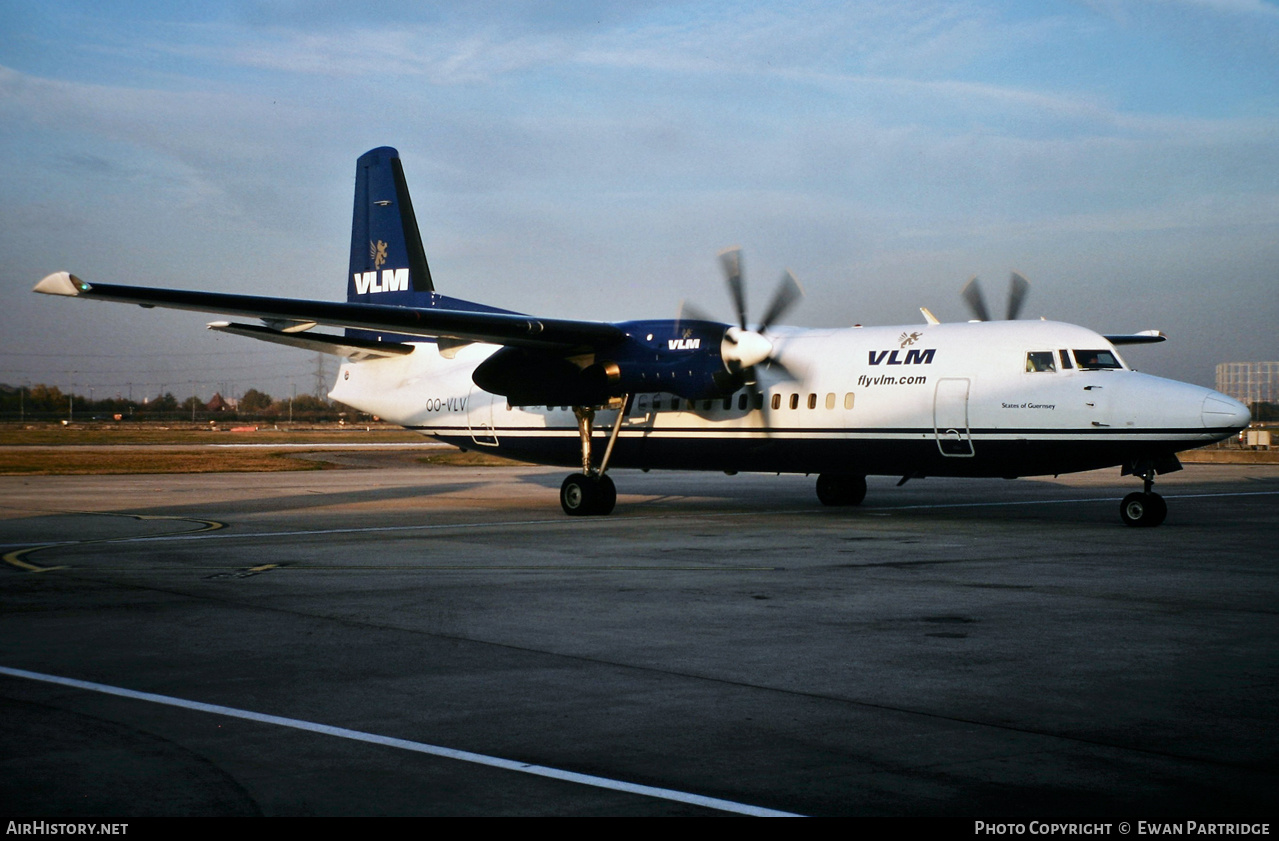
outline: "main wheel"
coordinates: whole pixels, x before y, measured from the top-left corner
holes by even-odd
[[[865,476],[846,474],[830,474],[824,473],[819,475],[816,485],[816,493],[822,504],[829,506],[847,506],[858,505],[864,500],[867,490]]]
[[[1160,525],[1165,520],[1167,512],[1167,504],[1161,496],[1154,493],[1134,492],[1126,496],[1122,502],[1120,508],[1121,517],[1126,525],[1137,527],[1152,527]]]
[[[571,516],[579,516],[593,514],[596,507],[598,496],[598,486],[594,479],[584,474],[571,474],[562,482],[560,496],[561,506],[565,513]]]
[[[613,511],[616,503],[617,493],[615,485],[611,478],[606,474],[597,477],[597,491],[598,497],[594,513],[600,515],[608,515]]]
[[[616,489],[612,479],[606,475],[597,477],[578,473],[569,475],[562,483],[560,497],[562,507],[565,513],[574,516],[597,515],[606,515],[612,512],[616,503]]]

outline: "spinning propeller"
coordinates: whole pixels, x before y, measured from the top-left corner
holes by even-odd
[[[740,248],[734,247],[724,250],[719,256],[736,312],[737,324],[728,328],[721,343],[721,354],[725,367],[735,378],[745,382],[756,382],[754,367],[762,362],[782,367],[773,356],[774,344],[766,335],[768,328],[784,315],[805,294],[790,270],[785,272],[763,317],[754,330],[748,326],[745,288],[743,280]],[[702,318],[693,307],[683,307],[690,317]]]
[[[1030,287],[1029,283],[1020,273],[1012,272],[1010,280],[1008,300],[1005,320],[1015,320],[1018,316]],[[960,293],[978,321],[992,321],[987,308],[976,276],[972,276]]]

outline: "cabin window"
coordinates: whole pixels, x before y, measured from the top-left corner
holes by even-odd
[[[646,412],[648,408],[650,399],[648,394],[640,394],[638,401],[638,407],[641,412]]]
[[[652,405],[653,410],[656,411],[661,410],[662,406],[662,399],[660,394],[658,394],[653,396]]]
[[[1034,351],[1026,353],[1026,372],[1056,372],[1056,365],[1054,355],[1052,351]]]
[[[762,410],[764,405],[764,394],[761,392],[757,392],[754,397],[754,406],[755,410]]]
[[[799,399],[799,395],[797,393],[793,393],[790,397],[789,404],[790,409],[793,410],[798,408]]]
[[[849,392],[844,395],[844,407],[847,411],[853,409],[854,405],[854,393]]]
[[[781,403],[781,394],[773,394],[771,402],[771,407],[774,411],[780,409]]]
[[[1068,352],[1063,349],[1058,351],[1063,371],[1064,370],[1069,370],[1073,368]]]
[[[738,402],[738,410],[745,410],[747,407],[749,398],[747,394],[744,392],[739,395]]]
[[[677,411],[679,410],[681,405],[680,398],[677,396],[673,396],[671,399],[671,409]]]
[[[713,402],[709,399],[705,399],[703,402],[703,410],[708,412],[711,408],[711,403]]]
[[[1073,354],[1078,367],[1083,370],[1116,369],[1122,369],[1122,365],[1111,351],[1102,349],[1095,350],[1074,350]]]
[[[828,410],[832,410],[835,408],[836,400],[836,395],[833,393],[827,393],[825,400],[825,408]]]
[[[731,395],[723,398],[722,405],[722,409],[726,411],[731,409],[732,405],[732,399]]]
[[[807,405],[809,410],[815,409],[817,404],[817,395],[814,393],[810,393],[808,396]]]

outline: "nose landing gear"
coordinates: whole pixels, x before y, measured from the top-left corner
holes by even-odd
[[[1155,473],[1171,472],[1182,469],[1179,461],[1173,456],[1159,464],[1148,461],[1141,462],[1129,468],[1125,468],[1124,472],[1142,476],[1143,482],[1143,491],[1131,493],[1125,496],[1120,506],[1120,515],[1126,525],[1134,527],[1154,527],[1163,523],[1167,514],[1167,504],[1163,498],[1152,491]]]

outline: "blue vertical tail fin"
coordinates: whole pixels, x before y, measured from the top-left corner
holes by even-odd
[[[392,147],[379,147],[363,154],[357,161],[355,192],[347,298],[348,302],[430,307],[434,288],[398,152]]]
[[[357,161],[350,261],[347,283],[347,302],[422,308],[435,308],[490,312],[509,312],[501,309],[438,294],[435,289],[398,152],[392,147],[379,147],[366,152]],[[425,341],[418,337],[347,328],[346,336],[378,341]]]

